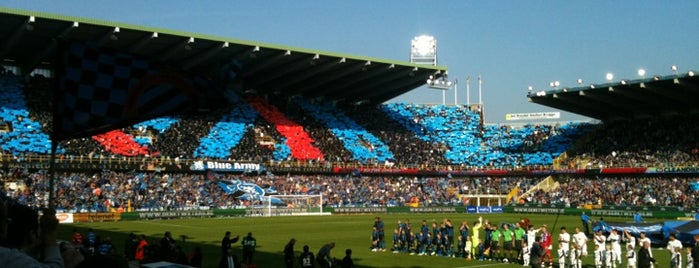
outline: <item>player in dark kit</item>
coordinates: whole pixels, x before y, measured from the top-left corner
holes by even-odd
[[[303,251],[299,257],[299,259],[300,267],[305,268],[310,268],[315,267],[314,262],[315,264],[315,257],[313,253],[309,251],[309,246],[304,244]]]
[[[381,219],[380,217],[377,217],[375,221],[374,226],[377,229],[379,238],[377,246],[378,250],[385,251],[385,236],[384,223]]]

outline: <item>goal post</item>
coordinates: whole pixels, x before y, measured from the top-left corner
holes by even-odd
[[[330,215],[330,212],[323,212],[323,196],[319,194],[317,195],[271,195],[262,197],[264,206],[252,208],[248,210],[248,216],[264,216],[268,217],[275,216],[309,216]]]

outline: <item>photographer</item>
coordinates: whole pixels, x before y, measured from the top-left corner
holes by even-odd
[[[64,263],[56,240],[58,221],[55,216],[55,210],[47,210],[43,211],[43,215],[39,218],[37,212],[28,207],[16,204],[6,204],[4,200],[0,199],[0,239],[2,243],[0,247],[0,263],[6,267],[64,267]],[[33,257],[23,252],[28,252],[37,253],[37,257]]]

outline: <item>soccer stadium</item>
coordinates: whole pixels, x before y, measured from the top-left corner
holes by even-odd
[[[517,267],[623,267],[642,258],[644,239],[652,246],[651,255],[661,268],[672,262],[686,267],[699,238],[699,130],[699,78],[693,70],[626,80],[531,91],[522,98],[539,105],[595,119],[589,122],[489,124],[484,121],[485,106],[386,102],[432,81],[432,87],[447,80],[448,67],[414,61],[396,61],[216,37],[186,32],[5,8],[0,8],[0,173],[3,201],[0,256],[10,268],[42,262],[49,267]],[[311,262],[302,250],[306,244],[315,257]]]

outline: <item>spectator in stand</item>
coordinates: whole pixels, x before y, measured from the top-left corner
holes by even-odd
[[[4,200],[0,197],[0,239],[4,243],[0,248],[0,262],[7,267],[64,267],[64,261],[61,256],[58,244],[56,238],[56,233],[58,225],[58,221],[55,216],[55,211],[51,210],[44,211],[43,215],[39,218],[37,212],[27,207],[16,204],[6,204]],[[26,254],[26,251],[31,248],[40,250],[44,257],[40,260]],[[36,234],[40,234],[37,240]],[[11,218],[11,223],[7,220]]]

